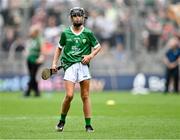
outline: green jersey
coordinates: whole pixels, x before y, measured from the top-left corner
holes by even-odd
[[[62,47],[61,62],[64,67],[64,71],[65,70],[73,64],[76,63],[81,62],[83,55],[87,55],[91,53],[91,48],[94,47],[94,48],[99,44],[96,38],[92,32],[88,28],[84,27],[83,27],[82,31],[78,34],[74,33],[72,29],[72,27],[68,27],[62,32],[61,37],[59,42],[60,46],[61,47]]]
[[[35,39],[31,39],[28,49],[28,55],[27,60],[32,63],[36,63],[36,61],[40,54],[41,48],[41,39],[39,38],[33,38]]]

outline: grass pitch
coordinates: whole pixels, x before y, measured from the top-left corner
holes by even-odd
[[[95,93],[94,91],[91,95],[93,113],[92,120],[92,124],[95,130],[95,133],[86,133],[84,127],[84,121],[82,109],[82,104],[79,93],[75,93],[67,119],[67,121],[64,132],[56,132],[54,128],[59,119],[59,110],[64,94],[62,93],[42,93],[42,97],[38,98],[33,97],[27,98],[23,98],[21,93],[0,93],[0,138],[3,139],[180,139],[180,95],[168,94],[170,95],[165,95],[157,93],[153,93],[148,95],[134,95],[124,92],[111,92]],[[110,106],[106,105],[107,100],[115,100],[115,105]]]

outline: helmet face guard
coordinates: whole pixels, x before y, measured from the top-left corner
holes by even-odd
[[[71,9],[70,12],[70,16],[72,17],[76,16],[74,17],[79,16],[83,16],[84,18],[85,13],[84,9],[79,7],[75,7]]]
[[[77,7],[75,7],[70,10],[70,14],[73,24],[75,27],[79,27],[84,24],[84,18],[87,18],[85,16],[85,12],[83,8]],[[80,22],[75,22],[73,21],[73,17],[78,17],[76,16],[83,17],[83,20]]]

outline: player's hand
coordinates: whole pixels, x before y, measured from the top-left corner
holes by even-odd
[[[42,55],[36,60],[36,64],[42,64],[43,63],[45,59],[43,55]]]
[[[92,58],[92,56],[90,55],[83,55],[83,58],[81,62],[83,63],[81,64],[88,64]]]
[[[53,73],[57,73],[58,69],[57,70],[57,65],[53,65],[51,66],[52,72]]]

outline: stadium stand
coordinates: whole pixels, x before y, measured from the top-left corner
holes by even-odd
[[[170,1],[166,0],[101,0],[81,1],[81,3],[77,0],[69,0],[65,1],[61,0],[32,0],[27,2],[15,0],[0,0],[0,30],[1,32],[0,37],[0,75],[11,74],[27,74],[24,51],[28,38],[28,28],[34,24],[40,24],[45,43],[46,61],[43,67],[49,66],[52,59],[53,50],[58,40],[58,36],[65,26],[69,25],[68,15],[65,14],[72,6],[81,6],[85,8],[87,13],[88,19],[86,22],[86,26],[92,29],[102,44],[103,50],[93,61],[91,64],[93,74],[100,75],[132,75],[140,72],[150,74],[158,74],[162,75],[164,71],[164,66],[162,61],[162,57],[165,49],[165,44],[169,38],[177,33],[180,25],[179,20],[178,13],[180,13],[179,3],[175,0]],[[152,50],[148,48],[151,42],[150,36],[155,34],[155,40],[157,40],[157,46],[152,46],[157,48]],[[48,23],[48,18],[55,18],[54,23]],[[159,30],[155,30],[155,26],[157,26]],[[52,34],[48,34],[48,30],[52,32]]]

